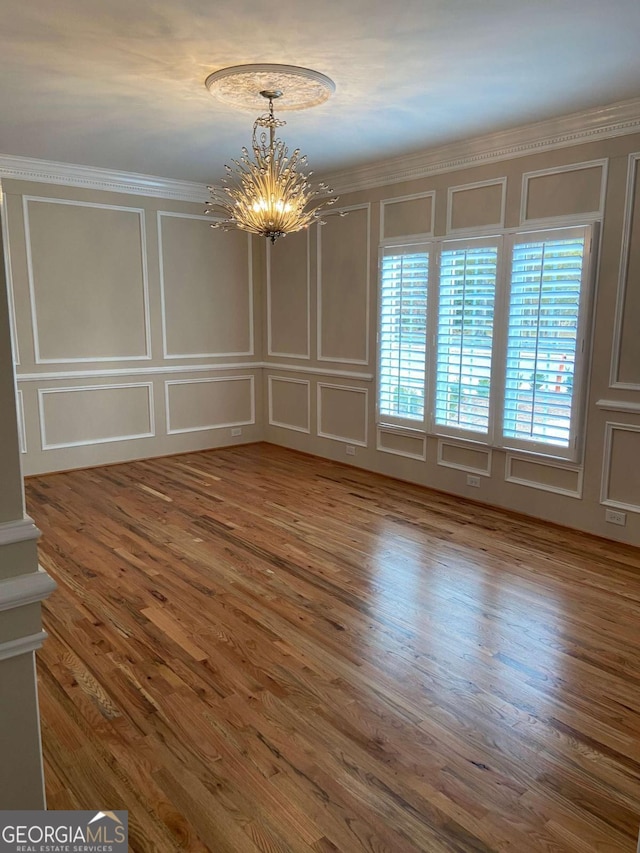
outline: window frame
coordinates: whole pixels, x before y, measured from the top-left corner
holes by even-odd
[[[527,229],[514,229],[505,241],[506,251],[503,324],[501,330],[504,339],[500,349],[500,394],[496,411],[496,447],[507,450],[553,458],[575,463],[581,460],[584,447],[584,438],[586,415],[586,393],[589,378],[595,290],[596,254],[595,250],[598,233],[598,222],[591,221],[581,224],[557,225]],[[549,240],[575,237],[579,233],[584,236],[584,246],[578,310],[569,435],[568,445],[564,447],[556,444],[517,438],[505,435],[504,410],[507,366],[510,300],[512,286],[513,250],[518,243],[534,242],[545,238]]]
[[[376,336],[376,425],[472,443],[488,448],[579,464],[582,459],[586,418],[586,399],[589,380],[600,222],[592,218],[585,218],[579,222],[544,224],[495,230],[492,234],[480,233],[457,236],[401,238],[380,241],[378,256],[378,302]],[[507,351],[513,258],[513,250],[516,244],[546,236],[550,239],[575,236],[576,232],[584,233],[583,264],[578,311],[569,443],[567,447],[530,440],[516,439],[504,435],[504,397],[506,385]],[[443,249],[484,244],[498,244],[490,375],[489,420],[487,434],[436,423],[436,385],[441,256]],[[400,248],[406,253],[422,249],[429,252],[424,383],[424,416],[422,420],[380,415],[382,272],[382,258]]]

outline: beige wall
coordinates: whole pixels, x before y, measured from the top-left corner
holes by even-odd
[[[396,183],[343,195],[337,206],[350,209],[348,217],[330,216],[325,227],[312,229],[307,237],[280,240],[271,251],[264,325],[265,337],[278,342],[265,353],[266,440],[281,444],[616,539],[640,545],[640,335],[640,300],[636,286],[640,267],[640,136],[631,135],[439,174],[411,182]],[[576,465],[493,448],[481,448],[453,438],[375,425],[376,381],[377,252],[381,237],[452,236],[528,225],[554,225],[584,219],[602,222],[594,316],[591,377],[587,403],[584,458]],[[604,521],[607,507],[628,513],[625,528]],[[479,477],[480,488],[467,486],[467,474]],[[298,302],[294,304],[286,295],[296,291]]]
[[[19,436],[25,474],[80,467],[257,440],[263,432],[254,412],[263,410],[259,360],[263,344],[254,322],[254,303],[261,299],[264,260],[246,234],[213,231],[201,204],[8,179],[4,183],[17,363]]]
[[[620,459],[640,456],[640,354],[638,344],[640,305],[635,284],[640,266],[640,136],[627,135],[345,194],[339,203],[349,216],[329,215],[327,225],[281,240],[271,247],[243,235],[210,231],[199,204],[23,181],[5,181],[17,361],[19,438],[26,473],[77,467],[262,439],[267,440],[640,545],[640,502],[634,473]],[[521,226],[558,224],[568,219],[601,221],[590,388],[588,393],[584,458],[574,465],[413,431],[377,427],[375,418],[376,380],[377,251],[381,237],[452,236]],[[626,528],[604,523],[605,508],[627,512]],[[467,486],[467,474],[480,477],[480,488]]]

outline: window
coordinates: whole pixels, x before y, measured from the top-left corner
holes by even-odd
[[[378,413],[384,420],[418,422],[424,421],[425,393],[427,295],[429,264],[429,248],[421,246],[390,247],[383,250],[380,261],[380,293],[379,362]]]
[[[581,228],[516,236],[512,250],[504,402],[503,437],[506,444],[539,450],[546,447],[549,452],[564,456],[576,446],[577,403],[579,398],[575,386],[577,359],[583,349],[582,314],[581,308],[587,289],[585,285],[585,249],[587,242],[587,229]]]
[[[520,449],[572,460],[578,457],[581,416],[581,392],[586,363],[586,338],[592,225],[532,232],[508,232],[503,236],[461,240],[436,240],[424,245],[382,246],[380,260],[380,298],[378,416],[382,422],[423,428],[427,422],[434,433],[457,436],[508,449]],[[439,275],[429,275],[431,261]]]
[[[490,401],[494,311],[498,255],[498,246],[495,240],[488,244],[484,241],[450,248],[444,243],[440,257],[436,359],[435,408],[435,424],[457,432],[488,434]]]

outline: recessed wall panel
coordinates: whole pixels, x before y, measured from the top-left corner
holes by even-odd
[[[608,423],[605,447],[605,461],[603,477],[603,503],[636,512],[640,512],[640,465],[636,464],[640,457],[640,426],[634,425]]]
[[[604,163],[591,164],[587,163],[569,169],[563,168],[537,173],[530,173],[524,176],[523,221],[546,219],[564,216],[595,214],[601,210],[603,203],[603,175]]]
[[[472,229],[483,229],[489,227],[502,227],[504,220],[504,210],[506,186],[506,178],[495,181],[482,182],[450,188],[448,199],[448,233]]]
[[[381,236],[382,240],[419,235],[433,233],[433,205],[435,193],[427,193],[418,196],[406,197],[384,200],[381,204],[381,219],[382,225]]]
[[[161,268],[165,354],[170,358],[233,355],[247,355],[252,353],[251,316],[250,245],[247,233],[219,231],[211,228],[211,221],[202,217],[161,213],[159,217]]]
[[[326,218],[326,224],[318,229],[319,260],[318,271],[318,359],[360,364],[368,364],[369,272],[369,205],[360,208],[349,209],[346,216],[331,215]]]
[[[143,215],[141,210],[28,197],[24,198],[24,212],[33,330],[36,362],[101,361],[148,358],[146,280],[146,267],[143,244]]]
[[[318,383],[318,436],[360,445],[365,447],[367,443],[367,393],[366,389],[322,383]]]
[[[536,461],[507,454],[506,459],[506,481],[572,497],[580,497],[582,492],[582,473],[581,469],[561,466]]]
[[[640,388],[640,300],[640,220],[640,155],[636,155],[637,159],[632,160],[629,187],[624,254],[620,284],[619,329],[618,339],[614,344],[617,348],[617,374],[614,378],[617,383],[628,384]]]
[[[90,386],[50,389],[40,389],[38,393],[40,424],[43,450],[150,437],[154,435],[153,401],[151,383],[132,383],[116,385]]]
[[[444,466],[482,475],[489,476],[491,472],[491,450],[460,443],[439,439],[438,444],[438,464]]]
[[[268,381],[269,405],[269,424],[300,432],[310,433],[310,381],[269,376]]]
[[[391,454],[424,461],[426,457],[426,436],[413,436],[382,428],[378,428],[377,437],[377,450]]]
[[[268,277],[268,355],[273,356],[283,356],[303,358],[309,358],[309,261],[308,257],[309,231],[305,231],[292,234],[268,247],[269,272]]]
[[[167,432],[172,434],[251,424],[255,422],[254,385],[253,376],[241,376],[210,379],[177,380],[165,382],[165,392],[167,416]]]

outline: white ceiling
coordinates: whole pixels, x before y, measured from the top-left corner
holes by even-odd
[[[220,178],[224,164],[249,142],[253,115],[214,101],[203,85],[209,72],[229,65],[271,62],[307,66],[330,76],[338,88],[328,102],[309,111],[283,114],[288,124],[281,134],[290,146],[302,148],[315,172],[333,171],[482,134],[640,96],[640,0],[316,0],[306,3],[284,0],[3,0],[0,33],[0,153],[204,182]]]

